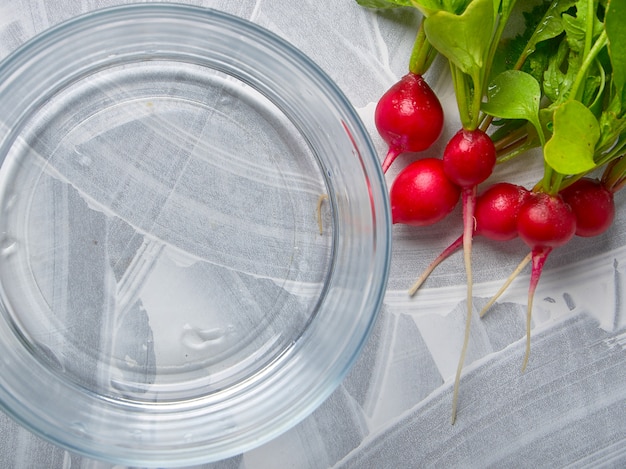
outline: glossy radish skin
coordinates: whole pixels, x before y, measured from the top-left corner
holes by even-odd
[[[520,238],[532,249],[543,248],[552,248],[564,245],[574,236],[576,229],[576,217],[570,206],[565,202],[561,196],[552,196],[545,193],[533,193],[520,209],[517,226]]]
[[[455,134],[447,144],[443,154],[444,170],[451,181],[463,188],[471,188],[481,183],[491,175],[496,162],[496,150],[493,142],[487,134],[479,129],[471,130],[462,129]]]
[[[605,232],[612,225],[615,215],[615,207],[613,193],[604,187],[600,181],[589,178],[581,178],[568,187],[561,191],[561,195],[567,204],[570,205],[576,217],[576,235],[583,237],[591,237],[599,235]]]
[[[382,166],[384,173],[400,153],[407,152],[419,152],[427,149],[438,139],[442,132],[444,123],[444,116],[443,109],[439,100],[428,84],[421,75],[409,73],[389,89],[380,99],[375,110],[375,125],[382,138],[389,146],[389,151],[384,160]]]
[[[481,194],[477,198],[474,214],[476,222],[476,234],[484,236],[489,239],[500,241],[506,241],[516,238],[518,234],[517,226],[518,216],[521,208],[531,194],[525,187],[505,182],[494,183]]]
[[[401,223],[416,226],[424,226],[431,225],[445,218],[456,206],[460,197],[461,189],[450,181],[446,176],[443,170],[443,164],[440,159],[430,158],[425,158],[412,163],[402,170],[396,177],[390,189],[391,206],[393,223]]]

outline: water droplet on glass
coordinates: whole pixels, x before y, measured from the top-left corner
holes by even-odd
[[[184,442],[188,443],[192,441],[193,437],[193,434],[191,433],[187,433],[183,436]]]
[[[138,364],[138,362],[134,359],[128,355],[125,355],[125,359],[124,360],[126,364],[129,368],[133,368],[137,366]]]
[[[18,250],[19,245],[17,240],[11,237],[5,236],[0,242],[0,252],[3,256],[7,257],[14,253]]]
[[[70,428],[73,432],[82,435],[86,435],[87,431],[83,423],[79,422],[74,422],[70,424]]]
[[[4,209],[6,213],[7,212],[11,211],[15,206],[18,199],[18,198],[17,194],[13,193],[15,194],[7,194],[7,198]]]
[[[142,431],[137,429],[135,430],[130,431],[131,437],[135,440],[141,440],[142,438]]]
[[[187,324],[183,327],[182,342],[186,347],[196,350],[201,350],[208,347],[213,344],[220,341],[228,334],[232,332],[232,325],[225,328],[208,328],[204,329]]]

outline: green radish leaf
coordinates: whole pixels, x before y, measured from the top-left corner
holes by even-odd
[[[539,117],[539,112],[541,96],[541,88],[537,80],[525,71],[509,70],[501,73],[491,82],[487,89],[487,102],[482,103],[481,110],[487,114],[496,117],[507,119],[525,119],[533,125],[543,140],[543,132]]]
[[[543,90],[545,95],[553,102],[560,102],[566,99],[580,67],[580,55],[571,53],[566,41],[562,41],[559,45],[557,52],[548,59],[548,65],[544,73],[543,80]]]
[[[471,76],[478,76],[485,62],[490,45],[495,22],[493,0],[473,0],[467,7],[463,13],[459,15],[446,11],[439,11],[427,17],[424,23],[425,33],[432,46],[445,56],[464,73]]]
[[[584,20],[584,14],[575,17],[568,14],[562,14],[562,22],[563,28],[566,33],[566,39],[571,49],[577,52],[582,52],[584,48],[586,33],[586,24]]]
[[[550,7],[550,2],[544,1],[522,12],[524,23],[523,31],[510,38],[505,38],[499,45],[492,69],[491,80],[504,69],[521,69],[531,74],[541,83],[543,82],[543,74],[548,65],[548,58],[557,51],[559,39],[536,43],[545,25],[545,16]],[[521,2],[514,3],[513,7]]]
[[[554,170],[563,175],[576,175],[590,170],[595,167],[594,155],[595,151],[595,146],[600,137],[600,128],[597,120],[588,108],[578,101],[571,100],[562,104],[554,110],[553,123],[553,134],[544,147],[544,157],[547,164]]]
[[[626,27],[626,2],[623,0],[610,0],[607,9],[605,16],[605,27],[608,40],[608,49],[613,72],[613,82],[620,100],[622,101],[622,109],[626,108],[624,87],[626,82]]]
[[[590,34],[592,41],[600,35],[604,27],[598,18],[595,12],[598,7],[594,5],[593,9],[594,13],[590,15],[589,8],[589,2],[594,0],[576,0],[576,11],[575,16],[568,13],[563,13],[562,18],[563,27],[566,34],[566,39],[571,49],[577,52],[581,52],[585,51],[585,43],[587,34]],[[586,47],[590,47],[589,43]]]
[[[561,14],[576,4],[576,0],[555,0],[550,6],[546,12],[533,33],[530,38],[522,55],[526,57],[534,52],[538,43],[557,37],[564,31]]]
[[[378,9],[384,9],[402,7],[413,6],[413,2],[410,0],[355,0],[359,5],[367,8]]]

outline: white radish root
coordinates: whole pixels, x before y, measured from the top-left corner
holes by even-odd
[[[458,249],[462,246],[463,240],[463,235],[462,235],[440,253],[438,257],[434,259],[431,263],[424,271],[416,281],[411,287],[408,292],[410,296],[414,296],[417,291],[421,286],[424,282],[440,263],[447,258]]]
[[[505,291],[531,260],[532,254],[529,252],[519,264],[516,268],[506,280],[498,291],[488,302],[480,311],[480,317],[482,318]]]
[[[464,336],[464,340],[456,372],[453,393],[451,424],[455,424],[457,410],[460,379],[470,338],[470,332],[473,303],[472,301],[473,295],[472,291],[473,283],[471,263],[471,252],[474,229],[474,218],[473,214],[476,203],[476,186],[469,189],[464,189],[463,194],[463,222],[464,226],[463,239],[464,261],[467,280],[467,312]]]

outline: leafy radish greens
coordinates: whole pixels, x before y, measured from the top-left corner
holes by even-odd
[[[422,14],[422,43],[434,49],[449,62],[456,95],[459,114],[463,127],[469,130],[479,127],[486,130],[493,125],[494,135],[507,141],[498,155],[500,162],[533,147],[542,147],[545,163],[545,175],[537,188],[553,194],[582,176],[622,157],[626,149],[626,2],[622,0],[545,0],[526,12],[521,2],[516,6],[515,0],[356,0],[360,5],[371,8],[417,8]],[[525,30],[513,37],[502,37],[513,14],[523,15]],[[512,135],[517,136],[517,146],[507,144],[514,141]]]

